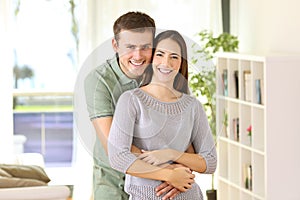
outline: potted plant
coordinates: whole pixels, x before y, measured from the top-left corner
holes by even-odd
[[[216,130],[216,102],[215,98],[216,92],[216,68],[214,64],[211,68],[203,67],[203,69],[205,70],[195,70],[190,72],[189,77],[189,86],[192,92],[196,97],[200,97],[204,100],[203,105],[208,117],[211,129],[215,139],[217,135]],[[215,37],[212,32],[207,30],[203,30],[197,34],[200,38],[200,49],[195,49],[195,55],[192,60],[192,64],[198,67],[202,67],[199,63],[200,63],[200,59],[211,60],[215,60],[215,53],[222,51],[227,52],[237,52],[239,42],[237,37],[228,33],[223,33]],[[217,200],[217,191],[214,186],[214,174],[212,174],[212,184],[211,189],[206,191],[207,199],[210,200]],[[224,122],[227,127],[227,118]],[[198,47],[198,45],[194,45],[193,48]],[[226,113],[224,117],[228,118]]]

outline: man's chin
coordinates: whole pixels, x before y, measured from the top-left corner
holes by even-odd
[[[141,77],[145,70],[145,67],[140,68],[142,69],[134,70],[130,71],[130,74],[136,78],[140,77],[140,75]]]

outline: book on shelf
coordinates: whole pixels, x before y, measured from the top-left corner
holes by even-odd
[[[265,101],[264,97],[265,99],[264,90],[264,81],[265,80],[261,79],[260,84],[261,99],[261,104],[265,104],[264,99]]]
[[[222,74],[222,78],[224,86],[223,89],[223,94],[224,96],[228,96],[228,70],[226,69],[224,69]]]
[[[260,104],[264,104],[263,99],[264,101],[264,81],[261,79],[256,79],[255,82],[255,87],[256,99],[256,103]]]
[[[255,82],[255,92],[256,96],[255,94],[256,98],[256,103],[261,104],[261,80],[260,79],[256,79]]]
[[[251,82],[251,72],[250,70],[246,70],[245,72],[244,70],[244,87],[245,101],[251,101],[252,97],[251,92],[252,88],[251,85],[252,87]]]
[[[233,118],[232,123],[234,140],[237,141],[239,141],[239,118]]]
[[[235,90],[235,98],[239,98],[239,79],[238,70],[235,70],[234,72],[234,76]]]

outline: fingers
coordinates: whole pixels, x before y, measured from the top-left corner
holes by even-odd
[[[167,192],[168,192],[174,188],[172,185],[167,184],[165,187],[157,191],[156,195],[159,196]],[[169,196],[171,196],[170,194]]]
[[[180,192],[180,191],[173,187],[172,186],[173,189],[168,192],[165,196],[163,196],[162,200],[172,199],[176,197],[174,196],[177,196]]]
[[[156,187],[155,191],[158,192],[168,186],[170,185],[166,182],[163,182],[163,183]]]
[[[156,193],[157,191],[156,195],[158,196],[162,196],[160,195],[165,194],[162,199],[163,200],[172,199],[180,193],[180,191],[171,185],[170,185],[166,182],[165,182],[161,184],[157,187],[156,188]]]

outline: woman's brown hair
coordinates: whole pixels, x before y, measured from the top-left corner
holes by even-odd
[[[189,94],[188,83],[188,70],[187,53],[187,49],[185,41],[181,34],[176,31],[172,30],[168,30],[158,34],[154,39],[153,52],[154,53],[157,46],[159,42],[165,39],[171,39],[177,43],[180,47],[181,51],[181,56],[182,60],[180,68],[178,73],[175,78],[173,85],[174,89],[176,89],[176,90],[184,93]],[[151,82],[153,73],[153,70],[152,65],[149,65],[145,71],[143,77],[142,86],[147,85]]]

